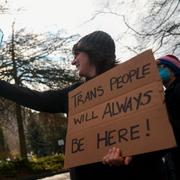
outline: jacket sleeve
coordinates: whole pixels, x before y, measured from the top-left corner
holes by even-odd
[[[180,79],[176,86],[174,90],[174,95],[176,99],[178,105],[179,103],[180,105]]]
[[[22,87],[16,85],[10,84],[4,81],[0,81],[0,96],[4,97],[26,107],[39,111],[47,112],[52,113],[59,113],[59,112],[63,113],[67,113],[68,109],[68,92],[74,88],[72,87],[67,88],[60,90],[53,90],[45,91],[41,92]]]

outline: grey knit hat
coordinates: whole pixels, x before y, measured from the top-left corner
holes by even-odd
[[[83,51],[88,53],[93,51],[97,53],[102,53],[107,56],[114,57],[115,57],[115,45],[114,41],[110,35],[105,32],[101,31],[95,31],[83,37],[79,40],[77,44],[75,44],[73,48],[73,52],[76,53],[76,51]]]

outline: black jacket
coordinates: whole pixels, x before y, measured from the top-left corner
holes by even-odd
[[[180,144],[180,78],[176,78],[176,79],[170,86],[170,87],[165,90],[165,98],[166,104],[170,119],[171,122],[173,127],[176,139],[178,144]]]
[[[73,168],[70,171],[72,180],[96,180],[94,179],[103,180],[114,180],[118,179],[127,180],[132,180],[136,179],[141,180],[150,180],[154,179],[159,180],[166,180],[162,176],[162,168],[161,170],[162,164],[161,159],[158,153],[147,153],[149,154],[140,155],[133,157],[132,163],[128,166],[114,166],[104,165],[100,162],[81,166]],[[41,92],[35,91],[23,87],[15,86],[17,85],[12,85],[4,81],[0,81],[0,96],[4,97],[22,105],[31,108],[35,110],[52,113],[57,113],[59,112],[68,113],[68,92],[74,89],[80,85],[80,83],[78,83],[62,90],[57,90]]]
[[[180,147],[179,149],[180,143],[180,77],[178,77],[165,91],[165,96],[166,104],[170,119],[171,123],[173,127],[174,132],[178,147],[174,149],[172,149],[170,153],[170,158],[171,156],[172,160],[174,166],[174,170],[177,177],[176,178],[177,180],[180,179]],[[173,169],[173,167],[169,167],[172,169]]]

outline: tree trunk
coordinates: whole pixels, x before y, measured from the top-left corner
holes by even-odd
[[[27,152],[25,138],[24,130],[23,119],[21,112],[21,106],[17,104],[16,105],[16,115],[18,127],[19,142],[20,144],[20,153],[21,157],[27,159]]]

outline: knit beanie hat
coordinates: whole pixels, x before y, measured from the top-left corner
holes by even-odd
[[[168,55],[158,58],[160,64],[163,64],[167,66],[172,69],[172,71],[176,74],[174,75],[178,75],[179,77],[180,73],[180,62],[178,58],[176,56],[172,55]]]
[[[73,52],[74,54],[78,51],[83,51],[88,53],[91,52],[97,53],[101,53],[106,56],[109,56],[115,58],[115,45],[114,41],[110,35],[105,32],[101,31],[95,31],[83,37],[79,40],[77,44],[75,44],[73,48]]]

